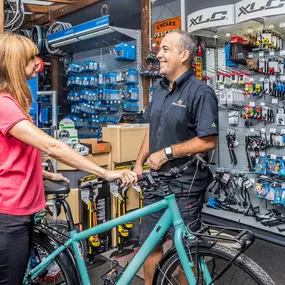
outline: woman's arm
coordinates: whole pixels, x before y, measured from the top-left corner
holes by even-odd
[[[69,180],[60,173],[55,173],[47,171],[43,169],[42,172],[44,180],[45,179],[56,181],[64,181],[69,182]]]
[[[119,172],[115,171],[110,171],[106,170],[91,162],[87,159],[75,151],[70,147],[64,143],[53,138],[38,128],[29,121],[27,120],[23,120],[18,123],[11,128],[9,132],[12,136],[25,143],[32,146],[49,155],[53,158],[65,164],[70,166],[87,172],[92,173],[109,181],[119,178],[122,180],[124,186],[130,185],[132,183],[136,182],[136,174],[132,172],[128,171]]]

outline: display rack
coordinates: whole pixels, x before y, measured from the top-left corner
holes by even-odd
[[[215,159],[217,169],[223,168],[224,173],[235,175],[239,170],[254,185],[249,192],[249,197],[254,207],[259,206],[260,214],[272,210],[277,210],[282,218],[285,213],[284,205],[276,199],[277,187],[272,201],[267,195],[262,200],[258,197],[256,187],[260,177],[256,172],[256,168],[249,168],[247,153],[253,153],[247,150],[247,144],[246,137],[264,134],[271,137],[276,134],[283,134],[285,127],[276,123],[276,114],[284,105],[284,98],[280,96],[273,96],[277,83],[281,85],[285,78],[282,66],[278,72],[276,66],[271,73],[261,69],[254,71],[248,69],[248,59],[252,59],[258,62],[284,61],[285,17],[281,14],[283,9],[273,9],[261,18],[257,15],[264,12],[250,14],[245,20],[238,22],[238,10],[240,3],[222,7],[228,15],[218,22],[193,23],[192,19],[199,19],[199,14],[204,19],[219,11],[219,6],[195,12],[188,16],[188,30],[198,37],[199,42],[203,44],[205,61],[204,74],[208,79],[208,84],[214,88],[219,99],[219,130],[218,153]],[[272,242],[284,245],[284,232],[280,232],[276,226],[264,226],[253,217],[228,210],[215,209],[210,202],[209,207],[205,206],[203,210],[203,218],[205,222],[250,229],[259,237]],[[228,61],[225,44],[230,42],[232,38],[244,37],[248,35],[258,38],[261,34],[261,47],[251,48],[244,66],[239,59],[231,65]],[[278,147],[270,142],[266,147],[255,153],[253,160],[264,155],[272,155],[268,158],[285,157],[285,146]],[[264,39],[267,31],[272,34],[281,36],[281,47],[276,49]],[[264,112],[260,118],[256,116],[250,117],[247,106],[253,107],[253,111],[257,108],[270,111],[269,115],[275,118],[273,122]],[[265,86],[264,93],[260,96],[248,91],[252,87],[250,83],[257,85]],[[247,78],[244,82],[232,83],[236,72],[245,74]],[[282,181],[275,184],[281,189],[279,193],[283,193],[283,177],[274,176],[270,174],[267,178]],[[230,111],[237,111],[237,120],[234,124],[230,123],[229,115]],[[207,199],[213,197],[224,201],[222,189],[217,197],[213,192],[207,194]],[[234,133],[235,145],[229,147],[227,138],[232,131]],[[235,151],[236,163],[231,159],[230,154],[231,150]],[[226,77],[225,81],[220,81],[219,74]],[[229,204],[233,208],[239,209],[240,206]],[[265,91],[270,81],[270,88]],[[243,5],[247,1],[241,1]]]

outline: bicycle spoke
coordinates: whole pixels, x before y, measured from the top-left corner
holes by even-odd
[[[231,279],[231,283],[228,284],[231,285],[233,280],[236,273],[236,269],[235,268],[235,273],[232,277]]]

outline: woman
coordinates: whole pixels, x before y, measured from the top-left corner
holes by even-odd
[[[41,163],[41,151],[69,166],[91,173],[110,181],[120,178],[125,187],[137,181],[136,174],[130,171],[108,171],[94,164],[73,150],[65,144],[49,136],[34,125],[29,115],[32,99],[27,80],[36,76],[35,72],[38,61],[36,57],[38,51],[33,42],[23,36],[7,33],[0,35],[0,284],[11,285],[21,284],[29,258],[31,239],[31,234],[33,227],[33,215],[45,207],[45,199],[43,185],[43,177]]]

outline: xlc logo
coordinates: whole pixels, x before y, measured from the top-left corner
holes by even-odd
[[[220,11],[222,12],[217,12],[213,13],[211,17],[206,19],[207,20],[203,20],[203,15],[201,15],[195,18],[192,18],[190,22],[191,22],[190,27],[198,25],[205,23],[219,21],[225,20],[227,15],[228,11]]]
[[[242,6],[239,8],[240,12],[238,16],[238,17],[256,12],[263,11],[263,10],[276,9],[284,7],[285,3],[285,0],[268,0],[266,4],[266,5],[256,8],[257,6],[256,2],[251,3],[246,6]]]

